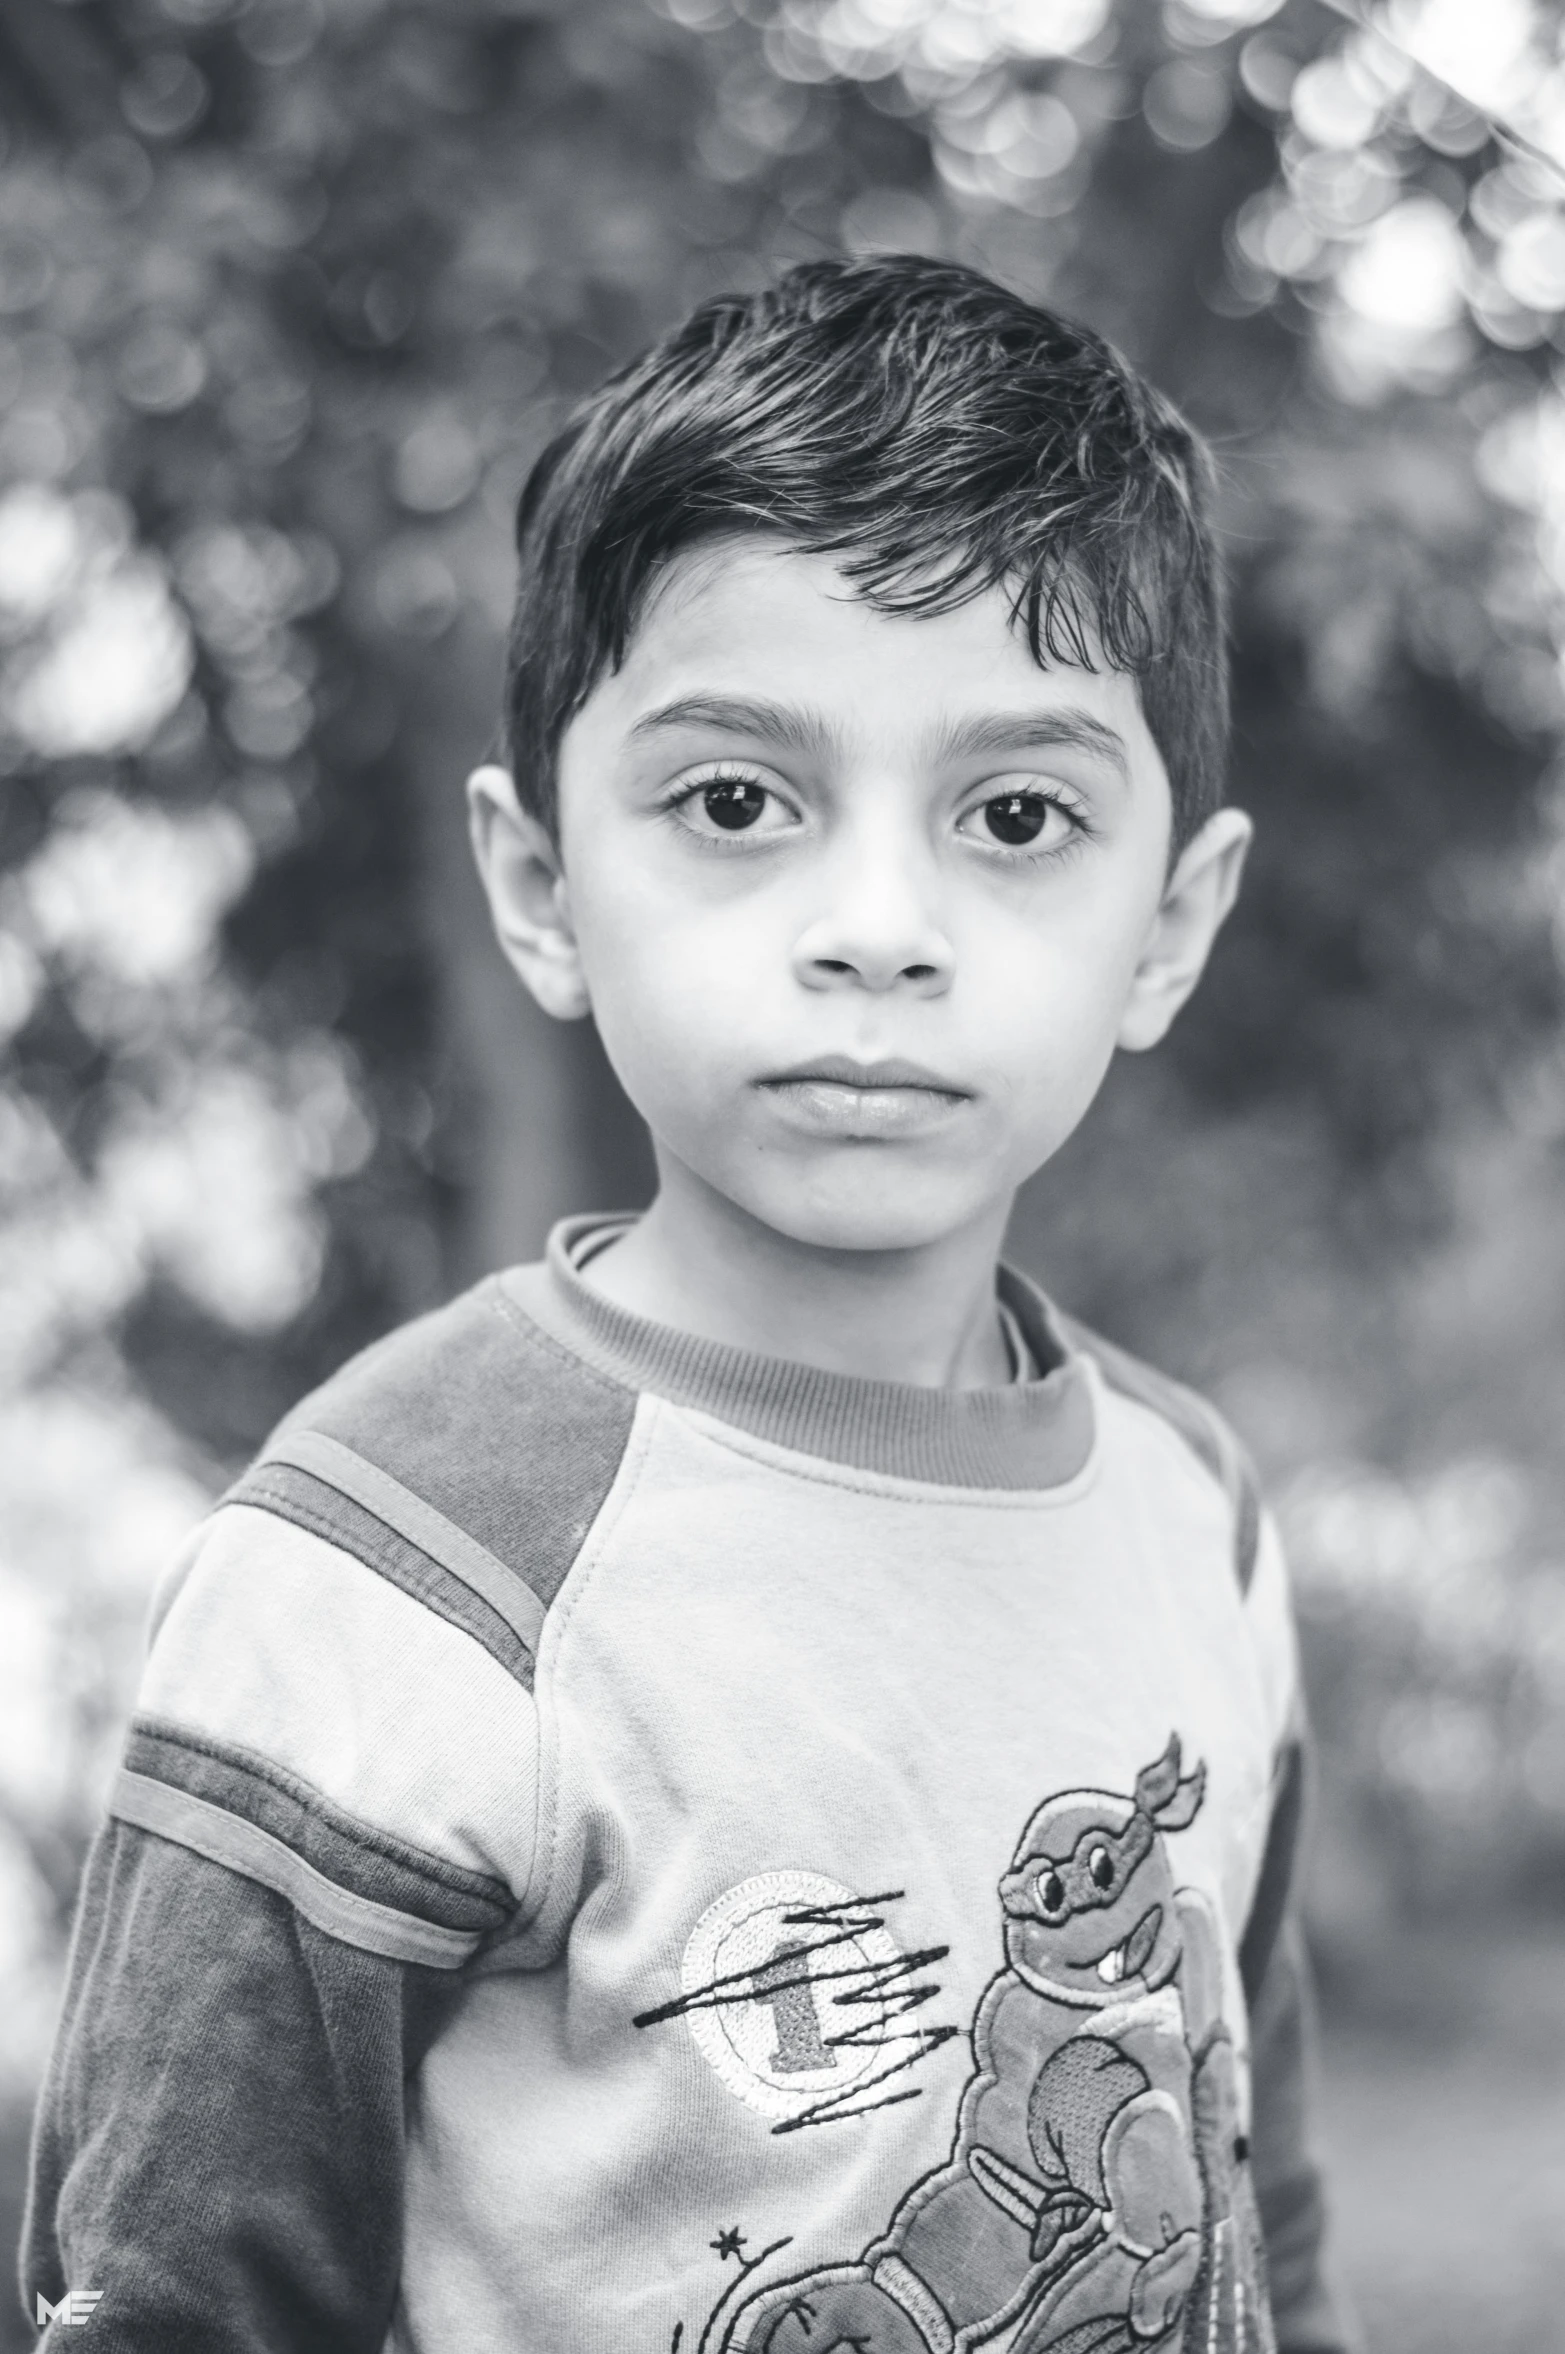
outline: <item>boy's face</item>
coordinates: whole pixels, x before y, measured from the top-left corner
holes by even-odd
[[[998,589],[934,617],[887,616],[856,596],[831,563],[755,537],[705,546],[676,561],[654,592],[619,672],[603,677],[565,734],[559,760],[559,870],[540,829],[517,813],[499,771],[480,771],[474,787],[478,848],[504,946],[550,1011],[594,1011],[610,1059],[669,1162],[784,1235],[820,1248],[892,1249],[923,1246],[1006,1208],[1017,1185],[1056,1151],[1091,1104],[1116,1045],[1151,1045],[1190,989],[1236,883],[1246,821],[1225,810],[1168,877],[1171,807],[1167,776],[1127,675],[1036,665]]]

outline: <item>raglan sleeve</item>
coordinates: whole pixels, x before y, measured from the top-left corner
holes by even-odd
[[[1329,2259],[1326,2192],[1315,2137],[1318,2074],[1313,1988],[1302,1922],[1301,1866],[1311,1775],[1311,1761],[1285,1561],[1275,1525],[1262,1510],[1246,1604],[1276,1735],[1267,1834],[1239,1957],[1249,2013],[1252,2069],[1252,2169],[1266,2247],[1269,2288],[1280,2354],[1359,2354],[1361,2337]]]
[[[379,2354],[392,2315],[400,2269],[406,2083],[477,1952],[512,1920],[528,1877],[537,1737],[530,1688],[513,1632],[411,1546],[382,1537],[350,1549],[310,1523],[300,1477],[290,1518],[251,1500],[219,1508],[166,1582],[123,1764],[84,1875],[59,2026],[36,2121],[21,2275],[29,2320],[72,2292],[94,2294],[93,2344],[117,2354]],[[42,2342],[69,2344],[70,2307]]]

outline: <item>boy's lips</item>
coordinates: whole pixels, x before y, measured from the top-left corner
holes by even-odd
[[[757,1082],[763,1092],[797,1124],[817,1134],[865,1140],[911,1137],[945,1124],[971,1100],[971,1091],[920,1065],[897,1058],[865,1063],[833,1054],[783,1070]]]

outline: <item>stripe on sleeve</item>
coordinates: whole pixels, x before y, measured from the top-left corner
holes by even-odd
[[[269,1455],[252,1467],[225,1495],[221,1504],[254,1506],[341,1549],[478,1642],[524,1689],[532,1689],[536,1647],[524,1641],[510,1617],[504,1616],[475,1587],[394,1526],[339,1487],[290,1461]],[[518,1579],[510,1580],[532,1605],[533,1599]]]
[[[292,1464],[363,1506],[480,1596],[534,1654],[543,1623],[543,1605],[522,1579],[483,1545],[388,1473],[336,1438],[315,1430],[281,1433],[267,1451],[269,1459]]]
[[[446,1929],[351,1893],[319,1872],[273,1835],[198,1796],[124,1769],[114,1785],[109,1810],[116,1818],[176,1843],[278,1893],[317,1928],[343,1942],[390,1959],[442,1969],[458,1969],[477,1950],[482,1933]]]
[[[318,1872],[351,1894],[454,1931],[484,1933],[503,1927],[515,1908],[505,1883],[403,1840],[339,1807],[306,1780],[251,1749],[140,1714],[133,1721],[123,1762],[140,1778],[161,1782],[251,1823],[290,1848]]]

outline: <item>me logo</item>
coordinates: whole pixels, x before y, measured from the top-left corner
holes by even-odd
[[[104,2293],[96,2289],[69,2289],[59,2301],[53,2304],[40,2291],[35,2294],[35,2320],[40,2327],[57,2319],[63,2327],[85,2326]]]

